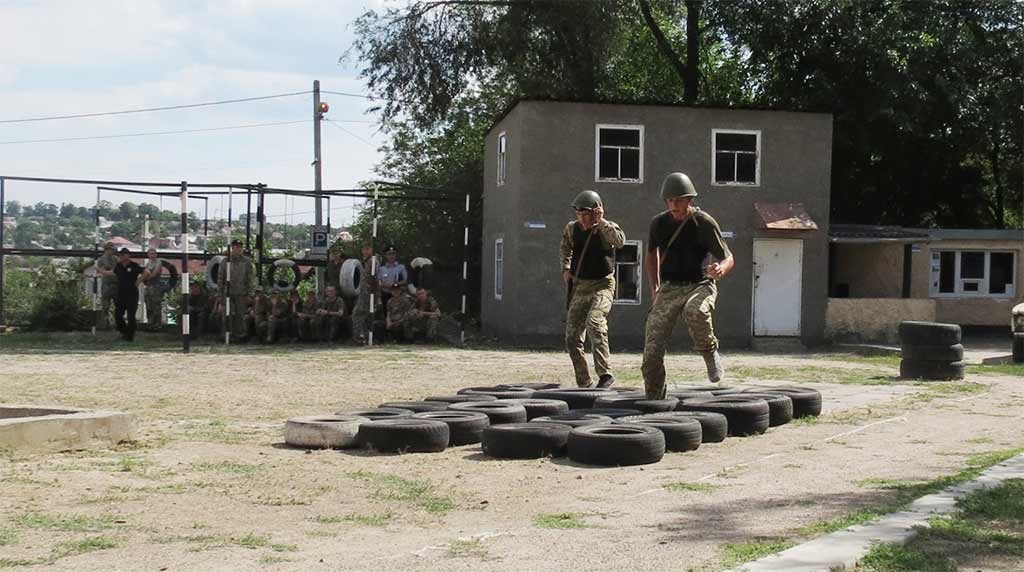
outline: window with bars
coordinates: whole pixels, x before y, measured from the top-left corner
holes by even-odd
[[[995,251],[931,251],[931,269],[930,294],[935,297],[1013,297],[1015,293],[1015,270],[1016,266],[1015,253]]]
[[[504,185],[506,178],[506,153],[507,147],[506,134],[503,132],[498,135],[497,152],[497,185],[500,186]]]
[[[641,304],[642,280],[642,241],[627,240],[621,249],[616,250],[615,257],[615,275],[616,285],[613,304],[636,305]]]
[[[503,290],[503,238],[499,238],[495,240],[494,251],[494,298],[501,301]]]
[[[643,125],[596,125],[595,178],[598,181],[621,182],[643,182],[643,149],[644,129]]]
[[[760,131],[746,131],[717,129],[712,131],[713,146],[712,169],[712,180],[714,185],[726,185],[759,186]]]

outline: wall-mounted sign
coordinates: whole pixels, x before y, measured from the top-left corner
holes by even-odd
[[[734,238],[735,236],[735,232],[731,231],[722,231],[721,234],[723,238]]]
[[[546,224],[542,221],[526,221],[525,227],[531,229],[546,229]]]

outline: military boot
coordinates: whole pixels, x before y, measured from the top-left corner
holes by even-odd
[[[700,352],[705,362],[707,370],[708,378],[711,383],[717,383],[724,377],[724,367],[719,353],[716,349],[715,351],[705,352]]]

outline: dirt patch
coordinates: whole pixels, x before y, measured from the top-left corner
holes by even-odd
[[[727,355],[726,367],[742,375],[744,383],[812,383],[824,393],[824,415],[816,421],[788,424],[762,436],[703,446],[695,452],[671,454],[656,465],[618,469],[584,467],[563,459],[500,461],[483,457],[478,445],[452,448],[439,454],[375,455],[360,451],[301,451],[281,445],[284,419],[452,392],[462,387],[500,383],[555,381],[572,384],[571,366],[563,353],[407,348],[203,351],[187,356],[135,352],[5,353],[1,379],[5,400],[121,410],[136,415],[138,441],[116,450],[0,458],[0,565],[55,570],[161,569],[378,570],[560,570],[565,569],[716,570],[745,543],[799,539],[799,529],[876,503],[890,492],[857,484],[869,479],[928,479],[961,469],[970,454],[1021,446],[1024,390],[1015,376],[976,373],[956,388],[898,382],[893,364],[864,362],[833,355],[778,356],[740,353]],[[671,379],[681,384],[700,379],[704,362],[696,355],[673,355],[667,361]],[[639,385],[639,354],[614,355],[620,385]],[[85,528],[37,523],[87,523]]]

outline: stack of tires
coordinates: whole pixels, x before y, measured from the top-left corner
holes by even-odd
[[[941,380],[959,380],[964,378],[965,365],[963,361],[963,351],[961,330],[960,325],[917,321],[902,321],[899,326],[902,359],[900,365],[900,377],[906,379]]]

